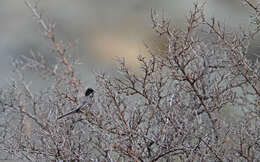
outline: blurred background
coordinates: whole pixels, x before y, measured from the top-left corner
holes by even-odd
[[[136,66],[136,57],[140,54],[146,54],[144,42],[155,47],[161,43],[157,36],[152,30],[152,26],[150,18],[150,9],[153,8],[164,12],[171,20],[171,24],[181,27],[185,25],[185,17],[193,5],[193,0],[96,0],[37,0],[38,6],[44,19],[56,24],[56,28],[55,32],[58,40],[62,40],[65,42],[74,42],[75,46],[67,52],[72,54],[83,63],[78,66],[78,71],[81,78],[86,84],[93,84],[93,78],[88,75],[91,70],[101,70],[111,71],[117,57],[124,57],[128,65],[134,67]],[[24,55],[28,55],[31,49],[44,55],[50,61],[53,59],[47,54],[51,53],[50,45],[44,37],[41,29],[34,19],[31,12],[27,7],[23,1],[11,0],[1,0],[0,5],[0,18],[1,22],[0,29],[0,74],[5,77],[0,78],[0,86],[6,84],[11,75],[11,57],[18,57]],[[246,28],[249,21],[249,13],[246,8],[241,6],[240,0],[210,0],[206,5],[206,12],[209,17],[213,16],[220,20],[230,27],[237,27],[241,26]],[[249,55],[259,53],[257,40],[251,44],[249,51]],[[30,74],[30,79],[37,80],[38,75]]]

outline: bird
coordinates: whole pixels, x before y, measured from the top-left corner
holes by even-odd
[[[83,113],[85,109],[89,107],[93,104],[94,100],[94,90],[92,88],[88,88],[87,90],[86,88],[85,95],[80,98],[79,99],[79,104],[69,112],[65,114],[58,117],[57,120],[61,119],[72,114],[79,113]]]

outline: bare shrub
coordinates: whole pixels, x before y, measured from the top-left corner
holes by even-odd
[[[259,62],[257,61],[253,64],[247,58],[247,50],[250,42],[259,31],[259,7],[245,0],[244,4],[252,10],[252,23],[256,23],[254,30],[248,31],[229,29],[213,18],[209,19],[203,12],[203,6],[196,3],[188,15],[186,28],[178,29],[172,26],[167,18],[161,16],[155,10],[151,10],[151,18],[154,31],[168,40],[168,49],[164,51],[151,50],[147,45],[150,57],[139,56],[140,70],[137,74],[128,68],[123,60],[119,61],[118,69],[119,77],[113,77],[103,73],[95,73],[97,85],[94,105],[85,113],[81,115],[75,115],[59,120],[55,119],[65,113],[78,103],[77,96],[84,86],[75,74],[74,67],[75,63],[66,52],[66,45],[58,42],[53,31],[53,25],[46,23],[32,4],[26,1],[47,37],[56,49],[57,61],[55,65],[47,64],[42,56],[31,52],[32,56],[13,60],[16,77],[7,88],[1,90],[0,101],[1,106],[0,149],[7,155],[6,159],[18,159],[26,161],[55,161],[59,160],[82,161],[256,161],[260,159],[260,124],[259,119],[260,87]],[[38,72],[44,78],[49,78],[53,80],[53,84],[44,91],[36,93],[31,92],[29,84],[24,81],[24,74],[21,70],[28,69]]]

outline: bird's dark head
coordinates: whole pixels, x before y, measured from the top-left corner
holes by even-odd
[[[92,88],[88,88],[85,93],[85,96],[89,96],[90,94],[94,93],[94,90]]]

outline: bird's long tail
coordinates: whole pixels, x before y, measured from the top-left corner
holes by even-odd
[[[63,115],[62,115],[56,119],[58,120],[67,116],[78,112],[77,108],[76,110],[73,110]]]

